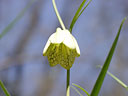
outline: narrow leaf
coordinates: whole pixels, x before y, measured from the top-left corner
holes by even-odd
[[[127,90],[128,90],[128,86],[124,83],[122,82],[124,81],[122,81],[110,72],[108,71],[107,70],[107,74],[113,78],[113,79],[117,81],[117,83],[118,83],[122,86]],[[96,67],[101,68],[103,67],[99,65]]]
[[[72,32],[72,29],[75,23],[78,18],[76,17],[78,17],[80,12],[86,1],[87,0],[83,0],[83,1],[76,12],[74,16],[70,25],[69,31]],[[76,18],[77,18],[77,19],[76,20]]]
[[[126,16],[122,21],[117,34],[115,39],[112,45],[108,55],[106,59],[102,69],[98,77],[93,89],[92,90],[91,95],[89,96],[98,96],[100,90],[104,80],[106,74],[109,66],[114,52],[117,44],[121,29],[122,29],[123,24],[126,19]]]
[[[31,0],[26,6],[19,14],[20,15],[16,15],[18,16],[8,25],[6,27],[2,32],[0,35],[0,39],[8,32],[12,29],[17,22],[22,18],[28,9],[33,3],[35,0]]]
[[[80,86],[73,83],[71,84],[79,88],[83,91],[89,96],[91,95],[85,90],[85,89]]]
[[[0,81],[0,85],[6,96],[11,96],[5,87],[1,80]]]
[[[79,92],[80,91],[75,88],[75,87],[71,86],[71,88],[73,88],[80,96],[84,96]]]
[[[88,2],[81,12],[80,13],[76,19],[80,18],[79,17],[87,7],[91,2],[93,0],[88,1]]]
[[[115,80],[122,86],[127,90],[128,90],[128,86],[115,76],[111,73],[108,71],[107,70],[107,74],[113,78]]]

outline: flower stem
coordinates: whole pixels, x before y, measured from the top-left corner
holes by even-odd
[[[67,70],[67,87],[66,85],[67,96],[70,96],[70,70],[71,69]]]
[[[53,6],[56,14],[61,26],[63,29],[64,31],[66,29],[62,20],[57,9],[56,5],[55,0],[52,0]]]

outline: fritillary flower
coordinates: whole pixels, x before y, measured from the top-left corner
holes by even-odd
[[[62,28],[57,28],[55,33],[52,34],[49,38],[47,42],[43,51],[43,56],[47,56],[48,58],[48,59],[50,66],[54,66],[58,64],[60,64],[63,68],[68,69],[70,69],[72,66],[74,62],[75,58],[75,57],[79,57],[80,55],[80,50],[76,40],[73,36],[67,29],[63,30],[60,29]]]

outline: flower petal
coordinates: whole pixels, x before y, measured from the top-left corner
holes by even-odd
[[[62,43],[64,39],[66,36],[65,32],[62,32],[64,31],[59,28],[57,28],[56,33],[55,31],[54,36],[51,37],[50,40],[52,43],[57,43],[58,44]]]
[[[64,39],[63,43],[68,47],[72,49],[76,49],[75,48],[74,40],[72,38],[72,34],[67,30],[62,30],[66,33],[66,37]]]
[[[43,56],[46,56],[47,55],[47,51],[49,47],[51,42],[48,40],[44,48],[43,52]]]
[[[77,42],[75,38],[72,36],[74,43],[76,47],[77,57],[81,56],[80,55],[80,50]]]
[[[49,61],[50,66],[54,66],[56,65],[59,64],[59,57],[58,57],[59,51],[56,50],[59,50],[59,48],[57,44],[53,44],[51,43],[51,45],[50,46],[51,48],[50,48],[50,51],[47,57],[48,57],[48,61]],[[52,46],[52,47],[51,46]]]
[[[49,38],[44,48],[43,52],[43,56],[45,56],[49,53],[47,52],[49,47],[51,43],[55,42],[56,34],[54,32]]]
[[[59,63],[62,67],[66,69],[70,69],[72,66],[74,62],[75,58],[75,54],[72,53],[76,53],[75,50],[76,49],[71,49],[62,43],[60,46],[61,50],[60,54],[61,52],[60,58],[60,62]]]

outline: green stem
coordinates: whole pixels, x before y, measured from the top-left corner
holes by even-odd
[[[70,70],[71,69],[67,70],[67,83],[66,90],[68,95],[66,96],[70,96]]]
[[[11,96],[5,87],[1,80],[0,81],[0,85],[6,96]]]
[[[56,5],[55,0],[52,0],[53,6],[56,14],[61,26],[63,29],[64,31],[66,29],[62,20],[57,9]]]
[[[70,70],[71,69],[67,70],[67,89],[70,84]]]

